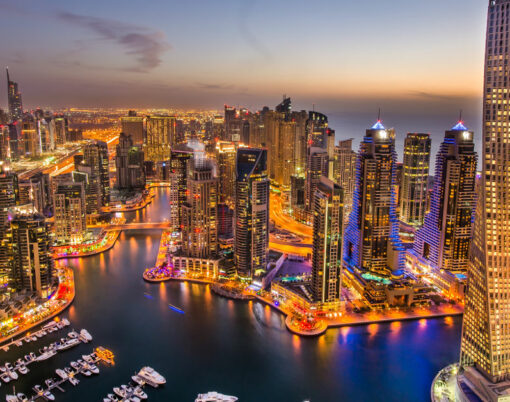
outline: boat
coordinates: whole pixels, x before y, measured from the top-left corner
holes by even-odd
[[[77,378],[73,377],[69,377],[69,382],[74,386],[78,385],[79,384],[79,380]]]
[[[63,326],[69,326],[70,324],[69,320],[67,318],[63,318],[61,322],[65,325]]]
[[[21,347],[23,343],[21,339],[16,341],[15,340],[15,345],[19,347],[20,345]]]
[[[124,398],[126,397],[126,393],[125,392],[122,388],[118,387],[114,387],[113,390],[115,394],[122,398]]]
[[[145,385],[145,381],[140,377],[136,375],[133,375],[131,378],[135,383],[141,386]]]
[[[6,373],[0,373],[0,378],[3,382],[8,383],[11,381],[11,377]]]
[[[48,330],[56,326],[56,322],[54,321],[52,321],[48,323],[43,326],[42,327],[43,330]]]
[[[70,368],[69,367],[65,367],[64,370],[65,373],[69,376],[74,376],[75,372]]]
[[[134,391],[134,395],[143,400],[147,399],[148,397],[148,395],[140,388],[142,387],[135,387]]]
[[[88,343],[89,342],[93,339],[89,332],[85,329],[82,329],[80,332],[79,339],[81,339],[84,343]]]
[[[68,376],[68,375],[64,370],[60,369],[56,369],[56,371],[55,371],[58,376],[63,380],[67,380]]]
[[[48,400],[53,401],[55,400],[55,396],[49,391],[45,391],[42,396]]]
[[[92,356],[90,355],[82,355],[82,359],[88,363],[94,363],[94,360]]]
[[[80,364],[76,362],[72,361],[70,364],[71,367],[75,370],[80,370],[81,368],[81,364]]]
[[[57,345],[56,349],[60,351],[62,350],[66,350],[79,344],[80,344],[80,340],[75,338],[71,339],[70,339],[59,345]]]
[[[196,399],[195,402],[233,402],[238,401],[238,398],[234,396],[230,396],[221,394],[213,391],[214,392],[209,392],[205,394],[199,394]]]
[[[45,383],[49,389],[50,388],[51,388],[54,383],[54,380],[52,379],[47,379],[46,381],[45,379]]]
[[[35,336],[38,338],[44,337],[43,336],[42,332],[38,332],[34,334],[36,335]]]
[[[23,393],[17,393],[17,397],[20,402],[28,402],[29,400],[25,394]]]
[[[119,400],[116,395],[110,393],[110,394],[107,395],[107,396],[110,400],[115,402]]]
[[[72,330],[74,331],[70,331],[67,336],[69,337],[67,338],[78,338],[79,336],[79,335],[76,331]]]
[[[89,363],[88,368],[93,374],[99,374],[99,368],[94,364],[90,364]]]
[[[45,351],[39,356],[35,358],[36,361],[43,361],[48,359],[52,357],[57,353],[56,351],[52,349],[49,349]]]
[[[2,349],[5,353],[6,352],[9,350],[9,346],[7,345],[6,345],[2,347]]]
[[[30,341],[37,341],[37,337],[34,335],[32,335],[30,339],[32,340]]]
[[[43,395],[44,390],[43,389],[40,385],[35,385],[33,388],[33,389],[39,396]]]
[[[20,374],[24,375],[28,373],[29,371],[29,370],[24,363],[19,365],[18,364],[17,368],[20,373]]]
[[[6,402],[19,402],[19,400],[17,396],[15,395],[6,395]]]
[[[81,372],[81,374],[82,374],[88,377],[92,375],[92,374],[89,370],[84,368]]]
[[[138,397],[134,396],[131,396],[129,399],[130,402],[141,402],[141,401]]]
[[[148,366],[147,366],[145,367],[144,367],[139,371],[138,376],[145,380],[147,380],[157,385],[162,385],[166,383],[166,379],[160,374],[152,368]]]

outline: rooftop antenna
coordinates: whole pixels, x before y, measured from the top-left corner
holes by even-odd
[[[312,106],[312,111],[315,112],[315,103],[313,103]]]
[[[460,109],[459,120],[459,122],[462,122],[462,111],[463,113],[462,109]]]
[[[378,122],[382,121],[381,120],[381,108],[379,108],[378,113]]]

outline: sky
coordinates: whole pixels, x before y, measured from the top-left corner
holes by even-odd
[[[487,0],[307,0],[147,0],[143,1],[115,0],[0,0],[0,64],[10,67],[11,77],[19,83],[25,107],[90,106],[204,108],[222,108],[223,104],[240,105],[254,110],[266,105],[274,107],[284,94],[292,97],[294,109],[314,109],[328,114],[339,138],[359,137],[376,118],[380,107],[384,122],[402,134],[409,131],[426,131],[439,138],[458,118],[460,109],[469,127],[479,134],[481,126],[481,101],[484,41]],[[0,79],[0,105],[6,106],[6,83]]]

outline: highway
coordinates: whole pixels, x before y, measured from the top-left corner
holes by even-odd
[[[128,230],[135,229],[133,230],[148,229],[169,229],[171,226],[169,222],[143,222],[141,223],[135,223],[115,224],[104,227],[104,230],[109,231]]]

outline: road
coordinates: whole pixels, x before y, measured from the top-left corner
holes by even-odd
[[[312,228],[295,220],[284,212],[284,202],[281,196],[273,193],[270,196],[270,219],[274,222],[276,227],[286,230],[304,239],[301,243],[311,245],[313,241],[313,232]]]

